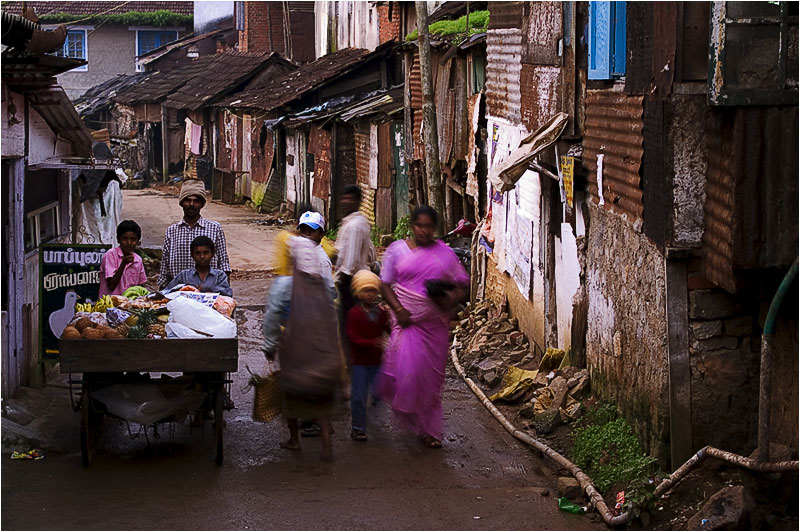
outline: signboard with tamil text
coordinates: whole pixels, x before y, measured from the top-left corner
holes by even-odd
[[[40,296],[39,307],[40,359],[47,361],[57,361],[59,356],[58,339],[66,326],[74,318],[76,302],[97,301],[100,281],[100,263],[103,255],[110,247],[109,245],[69,244],[43,244],[40,248],[39,280]]]

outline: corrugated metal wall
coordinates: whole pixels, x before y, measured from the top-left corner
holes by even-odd
[[[763,107],[716,110],[707,123],[708,165],[706,180],[705,226],[702,251],[702,269],[705,277],[732,293],[738,289],[734,269],[786,268],[798,255],[798,177],[798,108]]]
[[[523,64],[521,68],[520,94],[521,98],[521,120],[529,131],[535,131],[546,121],[562,109],[561,96],[561,69],[557,67],[527,64]],[[572,113],[571,109],[564,109],[568,113]]]
[[[487,114],[508,120],[513,123],[520,123],[521,118],[520,111],[521,106],[520,85],[521,63],[524,50],[524,34],[522,27],[524,20],[523,2],[491,2],[489,5],[490,17],[487,35],[487,57],[486,78]]]
[[[357,183],[362,191],[362,201],[360,209],[369,219],[371,224],[375,224],[375,191],[370,186],[370,141],[369,126],[367,123],[366,126],[355,131],[355,146]]]
[[[419,54],[415,51],[413,55],[413,60],[409,77],[409,88],[411,95],[411,108],[413,115],[413,156],[414,160],[424,160],[424,146],[421,139],[422,115],[422,105],[423,105]]]
[[[452,91],[449,90],[451,73],[453,61],[452,59],[445,64],[439,67],[434,88],[439,142],[439,151],[440,161],[444,163],[449,162],[452,151],[454,131],[454,100]]]
[[[509,1],[507,2],[490,2],[488,8],[490,12],[490,16],[488,30],[501,29],[521,28],[522,22],[524,15],[524,3],[519,1]]]
[[[331,191],[331,158],[330,154],[331,142],[331,136],[329,131],[316,125],[312,125],[309,132],[309,139],[308,152],[314,154],[314,179],[312,195],[322,200],[327,204]]]
[[[487,114],[505,119],[513,123],[520,123],[521,119],[520,109],[521,105],[520,85],[521,67],[521,61],[523,49],[523,33],[521,29],[490,29],[487,33],[487,59],[486,78]]]
[[[597,166],[596,156],[600,153],[604,154],[603,167],[603,190],[606,209],[627,216],[631,224],[641,220],[643,209],[640,181],[640,169],[643,152],[643,96],[629,96],[619,92],[605,91],[588,91],[586,109],[586,134],[583,141],[583,164],[588,172],[590,197],[595,204],[599,203],[597,180],[596,176]]]

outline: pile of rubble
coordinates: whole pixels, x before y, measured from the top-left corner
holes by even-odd
[[[549,348],[545,354],[538,353],[518,327],[517,319],[509,317],[508,313],[489,302],[483,302],[467,308],[459,315],[460,320],[454,332],[458,357],[467,374],[475,381],[484,385],[492,401],[515,405],[519,421],[526,429],[533,428],[541,435],[550,432],[559,424],[572,422],[583,414],[582,400],[590,394],[589,370],[568,366],[568,356],[561,350]]]

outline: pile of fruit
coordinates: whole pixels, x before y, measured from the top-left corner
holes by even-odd
[[[159,293],[151,293],[143,286],[130,287],[123,295],[105,295],[96,302],[76,303],[75,308],[75,316],[64,330],[60,338],[66,339],[159,339],[168,337],[165,328],[170,317],[166,306],[169,300]],[[219,295],[214,302],[213,308],[226,317],[231,318],[236,305],[235,299]],[[188,291],[194,290],[189,286]]]

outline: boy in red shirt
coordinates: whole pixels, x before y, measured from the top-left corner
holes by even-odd
[[[347,313],[345,325],[348,339],[350,343],[352,357],[351,374],[351,438],[356,441],[366,441],[366,413],[368,396],[380,367],[384,342],[384,333],[388,333],[390,329],[389,315],[385,309],[378,305],[378,296],[381,285],[380,278],[369,270],[359,270],[352,278],[351,287],[354,297],[359,301]]]

